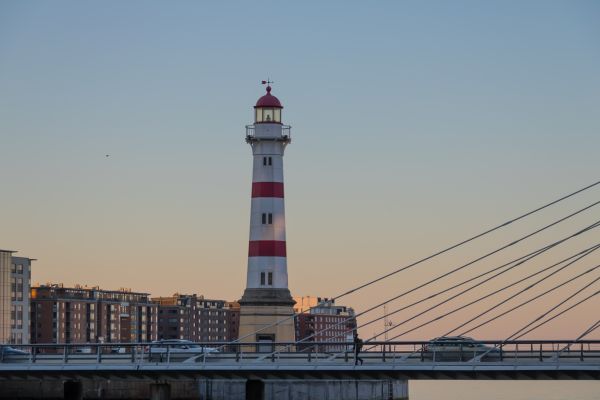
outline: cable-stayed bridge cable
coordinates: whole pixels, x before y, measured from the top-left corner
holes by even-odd
[[[512,283],[501,288],[489,294],[480,297],[470,302],[421,324],[415,327],[401,333],[388,340],[393,340],[399,337],[417,330],[432,323],[440,320],[459,311],[490,297],[520,283],[525,279],[530,278],[528,277],[518,281],[517,283]],[[568,267],[587,255],[591,253],[588,252],[556,270],[527,287],[518,294],[522,293],[527,290],[528,290],[562,270]],[[428,310],[425,311],[416,315],[419,316],[427,312]],[[395,327],[389,328],[394,330]],[[414,320],[414,317],[410,318]]]
[[[594,187],[600,184],[600,180],[593,183],[559,198],[521,215],[460,242],[410,264],[395,270],[380,277],[360,285],[352,289],[333,297],[332,300],[336,300],[350,294],[362,289],[375,283],[383,280],[403,271],[434,258],[475,240],[491,233],[543,210]],[[228,344],[232,344],[237,343],[260,332],[278,325],[294,318],[301,313],[308,312],[316,307],[311,307],[301,310],[286,318],[279,320],[272,324],[267,325],[248,334],[230,342]],[[227,344],[219,347],[224,348]]]
[[[387,300],[342,321],[323,329],[295,342],[297,344],[305,342],[313,337],[326,331],[331,330],[347,322],[349,319],[358,317],[374,310],[390,302],[400,298],[464,268],[485,257],[498,251],[493,251],[487,255],[465,264],[450,271]],[[518,266],[549,249],[567,240],[600,226],[600,220],[560,240],[550,244],[517,259],[503,265],[502,267],[509,265],[519,260],[521,260],[510,269]],[[490,278],[487,279],[452,297],[436,305],[412,318],[385,330],[377,335],[367,340],[367,342],[384,333],[394,329],[415,318],[463,294],[505,272],[503,271]],[[599,203],[599,201],[589,206],[575,212],[566,217],[560,219],[561,222],[578,214]],[[576,256],[581,253],[579,253],[547,268],[551,268]],[[556,220],[555,222],[544,227],[536,231],[536,233],[556,224]],[[396,310],[387,316],[392,315],[400,310]],[[539,273],[534,273],[527,278],[537,275]],[[518,243],[519,239],[510,243]],[[280,350],[273,352],[276,353],[282,351]],[[530,234],[525,236],[532,236]]]
[[[599,265],[584,272],[541,293],[528,300],[523,302],[518,305],[511,308],[498,315],[483,322],[459,334],[459,336],[463,336],[504,316],[515,310],[520,308],[534,301],[559,288],[568,284],[581,277],[590,273],[600,267]],[[445,334],[444,337],[463,327],[486,313],[496,308],[502,304],[506,303],[506,301],[501,302],[470,320],[462,324]],[[600,279],[600,277],[598,277],[589,284],[594,283]]]

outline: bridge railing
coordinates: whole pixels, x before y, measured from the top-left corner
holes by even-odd
[[[79,363],[192,363],[213,363],[276,362],[297,364],[326,362],[355,363],[354,342],[341,342],[323,341],[297,344],[293,342],[257,343],[206,342],[188,343],[105,343],[1,345],[0,363],[47,363],[56,364]],[[523,363],[534,362],[600,362],[600,340],[535,340],[493,341],[478,341],[476,346],[462,345],[444,348],[431,341],[418,341],[368,342],[369,351],[361,351],[358,356],[366,363],[439,363],[498,362]]]

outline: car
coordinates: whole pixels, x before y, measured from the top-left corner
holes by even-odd
[[[464,336],[446,336],[433,339],[423,348],[423,358],[435,361],[468,361],[479,356],[484,360],[490,360],[499,359],[500,355],[499,349],[488,346],[472,338]]]
[[[25,357],[31,356],[29,352],[9,346],[5,345],[0,345],[0,360],[5,361],[9,361],[25,359]]]
[[[73,353],[78,354],[93,354],[92,347],[86,346],[82,346],[84,347],[77,347],[73,349]]]
[[[167,354],[171,357],[176,358],[187,358],[192,356],[205,354],[206,355],[220,352],[216,348],[204,346],[188,340],[176,339],[168,339],[164,340],[153,341],[146,347],[146,351],[150,356],[150,358],[160,357],[162,359],[166,358]]]

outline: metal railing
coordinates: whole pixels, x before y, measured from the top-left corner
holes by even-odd
[[[93,364],[112,363],[116,364],[207,363],[235,364],[253,362],[267,362],[299,365],[311,363],[323,363],[354,364],[356,355],[353,342],[327,342],[310,342],[311,347],[301,347],[292,342],[262,343],[229,343],[223,342],[172,344],[148,343],[59,344],[3,345],[0,351],[0,363],[59,364]],[[600,363],[600,340],[519,340],[515,341],[478,341],[476,348],[465,345],[444,348],[429,341],[369,342],[375,348],[358,353],[365,365],[386,363],[403,364],[449,364],[489,363],[514,364],[547,363]],[[288,349],[284,352],[273,352],[279,349]],[[484,353],[484,357],[476,359]]]
[[[281,136],[272,139],[266,138],[265,139],[261,138],[260,140],[273,140],[289,142],[291,141],[291,126],[287,125],[281,125]],[[251,125],[246,125],[246,141],[250,143],[257,140],[255,133],[255,125],[253,124]]]

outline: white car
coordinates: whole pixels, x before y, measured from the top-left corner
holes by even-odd
[[[445,337],[439,337],[432,340],[424,347],[423,352],[424,358],[436,361],[466,361],[472,359],[477,356],[484,356],[484,360],[490,360],[499,359],[500,356],[499,349],[492,347],[486,345],[469,337],[463,336],[449,336]]]
[[[179,358],[205,354],[218,353],[218,349],[211,347],[203,346],[191,341],[178,339],[169,339],[163,340],[154,341],[146,347],[146,351],[150,356],[152,358],[158,356],[163,359],[169,354],[169,357],[174,357]]]
[[[0,345],[0,360],[3,362],[25,361],[30,355],[30,353],[26,351],[8,346],[4,345]]]

